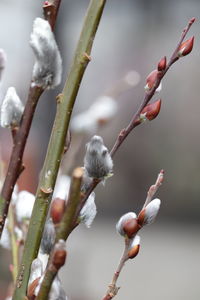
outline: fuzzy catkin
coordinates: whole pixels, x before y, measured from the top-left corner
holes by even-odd
[[[62,70],[62,61],[59,50],[49,23],[45,20],[41,18],[36,18],[33,25],[33,31],[30,40],[30,44],[34,52],[36,60],[33,70],[33,83],[38,86],[45,88],[53,88],[60,84],[61,80]]]
[[[87,173],[89,177],[95,178],[102,179],[109,175],[112,171],[113,166],[113,162],[108,150],[104,145],[103,143],[103,139],[99,136],[93,136],[89,143],[86,144],[86,152],[84,160],[84,166]]]

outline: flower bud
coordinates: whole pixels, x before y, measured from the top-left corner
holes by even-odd
[[[91,225],[96,215],[97,211],[96,205],[94,199],[95,201],[95,194],[93,191],[89,197],[80,212],[80,216],[81,222],[82,222],[89,228]]]
[[[59,198],[55,198],[52,202],[52,203],[50,211],[50,215],[54,224],[58,224],[61,220],[65,210],[65,205],[66,203],[64,199]]]
[[[1,110],[0,115],[1,125],[3,128],[7,128],[19,126],[22,115],[24,110],[24,106],[18,96],[14,87],[9,87],[11,88],[8,88],[7,92],[1,106]]]
[[[137,221],[137,217],[135,213],[134,212],[130,212],[128,213],[127,213],[120,218],[116,225],[116,229],[119,234],[123,236],[127,235],[130,239],[139,229],[139,227]]]
[[[132,259],[138,255],[140,248],[140,236],[136,235],[133,240],[130,246],[130,250],[128,251],[128,255],[129,259]]]
[[[84,159],[84,166],[87,173],[89,177],[95,178],[98,179],[103,179],[108,176],[112,173],[113,163],[112,159],[109,153],[107,148],[105,147],[103,143],[103,139],[99,136],[93,136],[89,143],[86,144],[86,153]]]
[[[46,222],[44,229],[43,236],[41,242],[40,248],[42,253],[45,254],[49,254],[51,251],[55,241],[55,237],[56,235],[54,225],[51,218],[49,218]]]
[[[128,237],[128,238],[132,238],[139,230],[142,227],[138,224],[137,219],[133,218],[135,219],[131,219],[124,221],[123,226],[123,230]]]
[[[66,245],[64,240],[59,240],[56,244],[54,248],[53,258],[52,259],[52,263],[56,268],[58,271],[65,263],[67,253],[66,250]]]
[[[140,119],[143,119],[144,117],[150,121],[156,118],[160,111],[161,105],[161,99],[158,100],[149,104],[145,106],[140,115]]]
[[[20,191],[17,198],[16,203],[16,213],[17,221],[20,222],[24,221],[25,220],[30,219],[32,212],[33,207],[35,200],[35,196],[27,191]]]
[[[166,69],[166,65],[167,61],[166,60],[166,56],[164,56],[159,62],[157,68],[158,71],[164,71]]]
[[[43,270],[42,262],[39,258],[35,258],[37,259],[34,259],[31,265],[31,268],[29,280],[29,285],[38,278],[40,278],[42,276]]]
[[[192,50],[193,48],[194,40],[194,36],[192,37],[181,44],[179,48],[178,55],[180,57],[188,55]]]
[[[33,31],[30,40],[30,44],[34,52],[36,60],[33,70],[33,84],[45,88],[53,88],[60,84],[61,80],[62,70],[62,61],[59,50],[52,31],[49,22],[41,18],[36,18],[33,25]]]
[[[34,300],[35,298],[35,290],[39,283],[41,277],[36,278],[30,285],[29,283],[27,294],[29,300]]]
[[[154,70],[147,76],[146,81],[145,90],[148,91],[152,89],[156,83],[158,75],[158,71],[156,70]]]
[[[160,206],[161,202],[160,200],[156,198],[157,199],[152,200],[139,214],[137,219],[140,226],[148,225],[153,223],[154,222],[159,211]]]

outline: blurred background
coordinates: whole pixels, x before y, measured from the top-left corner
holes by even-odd
[[[118,87],[119,82],[131,71],[136,85],[115,96],[118,106],[118,111],[112,121],[100,127],[96,134],[101,135],[110,150],[120,130],[126,126],[143,98],[144,92],[145,78],[156,66],[161,57],[165,55],[169,58],[176,46],[182,31],[191,17],[196,17],[197,21],[192,27],[187,37],[195,35],[195,45],[191,54],[181,59],[172,67],[164,78],[162,92],[153,99],[162,98],[161,112],[155,120],[137,127],[131,134],[116,154],[114,160],[114,176],[106,181],[105,186],[100,185],[96,191],[97,216],[91,229],[87,230],[81,225],[68,240],[69,255],[66,266],[63,268],[61,278],[69,299],[76,300],[85,300],[100,299],[106,291],[123,248],[123,239],[115,233],[115,225],[121,215],[129,211],[138,212],[143,205],[149,186],[155,182],[157,175],[161,169],[165,169],[165,181],[156,196],[162,200],[161,210],[155,224],[141,232],[141,251],[135,261],[128,262],[117,283],[122,287],[115,299],[154,299],[173,300],[198,299],[200,270],[199,265],[200,242],[199,238],[200,212],[200,140],[199,136],[200,118],[199,82],[200,78],[200,55],[199,22],[200,2],[196,0],[163,1],[153,0],[108,0],[102,18],[95,40],[92,52],[92,60],[87,69],[78,95],[74,111],[74,115],[88,108],[99,97]],[[38,175],[41,169],[55,113],[55,97],[62,89],[79,35],[89,1],[83,0],[70,1],[64,0],[61,6],[56,27],[56,36],[63,60],[63,83],[53,91],[45,92],[38,105],[25,153],[25,161],[26,169],[20,179],[20,188],[35,193],[38,181]],[[42,16],[42,1],[0,0],[0,46],[7,54],[6,68],[2,78],[0,94],[2,99],[8,87],[14,86],[23,102],[26,102],[34,60],[33,54],[29,44],[30,35],[34,18]],[[10,278],[8,267],[10,258],[6,251],[1,250],[0,275],[0,299],[4,299]],[[0,135],[2,156],[7,165],[12,145],[11,135],[7,129],[0,129]],[[84,145],[93,135],[89,134],[84,137],[74,164],[83,165]]]

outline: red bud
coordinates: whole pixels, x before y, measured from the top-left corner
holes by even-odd
[[[58,271],[65,263],[67,253],[66,250],[59,250],[55,251],[55,252],[53,256],[52,262],[53,264],[56,268]]]
[[[194,40],[194,36],[192,37],[181,44],[179,48],[178,55],[180,57],[188,55],[192,50],[193,48]]]
[[[36,278],[28,287],[28,290],[27,295],[29,300],[34,300],[35,298],[35,293],[34,293],[37,286],[38,286],[39,282],[39,281],[41,277]]]
[[[50,213],[52,219],[54,224],[56,224],[60,222],[64,213],[65,209],[65,200],[64,200],[60,198],[55,198],[52,202]]]
[[[146,208],[142,209],[138,215],[138,216],[137,220],[139,225],[142,226],[143,226],[144,221],[145,217],[145,209]]]
[[[131,219],[130,219],[124,222],[123,227],[123,229],[126,235],[130,238],[131,238],[138,232],[141,227],[139,225],[137,221],[138,220],[133,218]]]
[[[140,249],[140,245],[135,245],[134,247],[129,250],[128,255],[129,259],[132,259],[138,255]]]
[[[164,71],[166,68],[166,64],[167,60],[166,62],[166,56],[164,56],[159,62],[157,68],[158,71]]]
[[[160,99],[156,101],[147,105],[148,106],[145,106],[140,115],[145,115],[145,118],[149,119],[147,120],[152,120],[156,118],[160,111],[161,105],[161,99]]]
[[[154,70],[147,76],[146,81],[146,83],[145,90],[149,90],[152,89],[155,84],[157,80],[158,72],[158,70]]]

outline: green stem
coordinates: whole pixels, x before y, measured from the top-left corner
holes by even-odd
[[[90,54],[93,42],[101,17],[106,0],[91,0],[85,19],[83,27],[68,77],[62,93],[57,98],[57,110],[53,127],[45,160],[41,174],[36,196],[35,204],[33,210],[28,232],[23,255],[16,286],[14,293],[13,300],[21,300],[25,297],[30,271],[31,264],[33,260],[37,255],[41,240],[45,222],[51,200],[52,192],[54,188],[57,175],[64,148],[65,140],[73,108],[83,75],[88,63],[90,60]]]
[[[17,241],[16,236],[14,231],[15,229],[15,225],[14,214],[13,207],[14,206],[10,205],[8,217],[9,222],[8,224],[8,228],[10,235],[11,242],[12,260],[13,268],[12,272],[13,280],[14,284],[16,282],[17,274],[18,274],[19,258],[19,246],[17,243]]]
[[[61,221],[59,225],[59,228],[57,232],[56,239],[57,243],[60,239],[65,240],[66,240],[68,236],[71,231],[71,227],[73,226],[74,219],[76,214],[76,210],[80,201],[81,191],[81,185],[83,173],[83,169],[81,168],[76,168],[73,173],[69,196],[66,209]],[[53,281],[59,270],[60,269],[53,268],[52,265],[53,265],[51,261],[52,259],[52,255],[50,255],[48,266],[43,280],[40,289],[39,293],[35,300],[47,300]]]
[[[81,198],[80,199],[81,194],[80,194],[82,175],[83,177],[83,170],[82,168],[78,168],[74,170],[73,174],[72,183],[70,188],[70,192],[68,200],[66,209],[58,228],[56,236],[56,241],[57,241],[61,240],[59,239],[66,240],[68,236],[71,232],[71,229],[73,225],[76,214],[77,208],[80,202]]]

